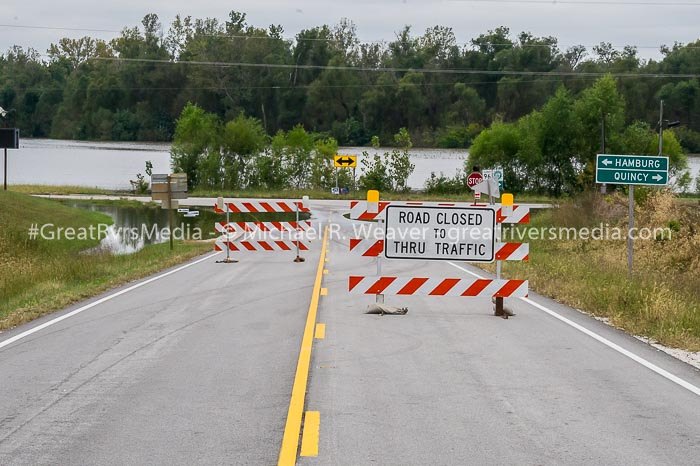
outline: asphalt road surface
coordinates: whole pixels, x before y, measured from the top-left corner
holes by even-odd
[[[325,324],[325,338],[313,340],[302,408],[320,413],[319,436],[308,434],[313,456],[299,456],[298,464],[340,465],[525,464],[700,464],[700,371],[574,310],[531,293],[529,299],[507,302],[517,315],[509,320],[494,317],[489,298],[386,297],[387,304],[409,308],[406,316],[380,316],[363,314],[373,297],[347,294],[347,276],[375,274],[375,260],[348,255],[346,242],[353,223],[332,211],[332,204],[315,203],[316,219],[333,220],[341,227],[325,247],[316,240],[304,263],[293,263],[290,253],[238,253],[236,265],[215,263],[222,256],[208,256],[135,288],[126,285],[116,297],[109,293],[0,335],[0,464],[278,464],[294,384],[299,379],[304,343],[319,264],[329,272],[323,275],[316,320]],[[401,276],[468,277],[487,274],[468,265],[443,262],[386,261],[382,272]],[[53,319],[77,311],[60,322]]]

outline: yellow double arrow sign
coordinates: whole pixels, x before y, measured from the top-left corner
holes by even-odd
[[[357,168],[357,155],[334,155],[334,166],[337,168]]]

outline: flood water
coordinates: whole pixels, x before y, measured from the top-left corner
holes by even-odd
[[[107,230],[106,234],[97,249],[115,254],[130,254],[141,249],[146,245],[164,242],[169,239],[159,234],[163,229],[167,229],[169,225],[168,211],[153,205],[141,204],[134,202],[126,203],[74,200],[57,201],[73,207],[104,213],[108,215],[113,219],[113,223]],[[217,214],[211,209],[197,207],[188,210],[200,212],[197,217],[186,217],[184,212],[173,211],[173,225],[174,231],[178,229],[184,237],[196,240],[208,240],[220,235],[215,231],[214,224],[225,220],[225,215]],[[294,221],[296,213],[266,213],[262,214],[230,214],[230,222],[251,221]],[[302,214],[301,219],[307,219],[306,215]]]
[[[144,174],[146,161],[151,161],[153,165],[153,173],[170,173],[170,144],[160,143],[98,142],[69,141],[45,139],[23,139],[20,144],[20,150],[8,150],[8,184],[19,184],[70,185],[120,190],[131,190],[130,180],[136,180],[136,173]],[[431,172],[443,172],[449,176],[453,176],[457,169],[463,168],[467,154],[465,150],[423,149],[413,149],[410,156],[416,168],[407,182],[412,189],[422,189]],[[351,147],[338,149],[340,153],[361,155],[364,150],[373,155],[374,149]],[[389,148],[379,148],[380,153],[392,150]],[[0,163],[0,174],[3,167]]]
[[[98,249],[117,254],[129,254],[137,251],[149,244],[154,244],[167,241],[167,237],[163,237],[159,232],[169,227],[168,211],[156,206],[133,203],[114,203],[67,200],[61,202],[69,206],[103,213],[108,215],[113,219],[113,223],[107,230],[107,235],[102,239]],[[208,209],[197,209],[200,214],[196,217],[186,218],[183,213],[174,212],[173,227],[182,229],[185,236],[190,237],[196,233],[198,227],[201,231],[201,239],[209,239],[213,237],[214,223],[221,220],[221,216]]]
[[[23,139],[20,145],[20,150],[8,150],[8,184],[19,184],[72,185],[120,190],[131,190],[130,180],[136,180],[136,173],[144,173],[146,161],[152,161],[154,173],[168,173],[170,169],[170,144],[162,143],[96,142],[70,141],[43,139]],[[411,150],[411,159],[416,168],[407,183],[413,189],[422,189],[426,180],[432,172],[453,176],[457,169],[463,169],[468,154],[467,150],[437,149],[423,149],[417,148]],[[694,181],[700,174],[700,156],[689,157],[690,170]],[[339,148],[339,153],[359,155],[365,150],[374,155],[374,149],[358,147]],[[392,150],[389,148],[379,148],[380,153]]]

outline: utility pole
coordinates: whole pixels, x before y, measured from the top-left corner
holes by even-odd
[[[605,112],[601,110],[601,153],[604,154],[606,153],[606,121]],[[607,190],[607,184],[602,184],[600,189],[602,194],[606,194]]]
[[[606,152],[606,116],[604,112],[601,112],[601,153],[605,154]]]
[[[664,122],[663,118],[664,102],[662,99],[660,102],[660,107],[659,130],[659,151],[658,155],[663,157],[663,134]]]

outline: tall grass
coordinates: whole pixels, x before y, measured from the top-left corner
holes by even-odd
[[[114,256],[107,253],[86,254],[84,251],[97,245],[99,241],[90,239],[58,240],[28,239],[28,229],[31,224],[53,224],[55,228],[79,228],[102,223],[111,223],[111,218],[100,213],[68,207],[60,203],[11,192],[2,192],[0,196],[0,329],[8,328],[25,322],[125,282],[142,277],[211,249],[211,245],[204,243],[178,243],[174,252],[170,252],[167,244],[151,245],[132,255]]]
[[[672,234],[670,238],[662,235],[648,241],[637,240],[634,245],[634,274],[630,277],[627,270],[626,240],[530,240],[530,261],[523,263],[505,263],[503,272],[509,277],[529,279],[532,290],[597,316],[609,318],[613,324],[635,334],[645,336],[667,345],[700,352],[700,207],[676,202],[675,197],[669,192],[659,191],[651,194],[637,205],[635,213],[637,225],[643,227],[668,227]],[[592,193],[573,201],[567,201],[558,208],[541,212],[534,216],[531,227],[592,227],[602,223],[625,230],[627,223],[627,198],[617,195],[602,197]]]
[[[114,194],[118,191],[109,190],[95,187],[66,185],[9,185],[8,190],[19,193],[28,194],[43,194],[47,195],[52,194],[58,194],[62,195],[71,194]],[[121,191],[117,193],[123,194],[128,193],[127,191]]]

